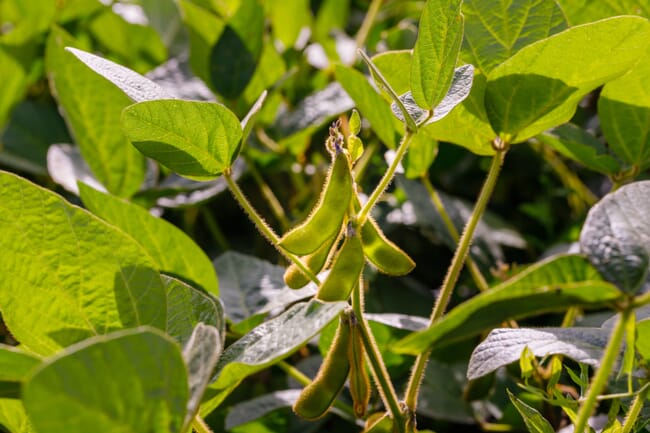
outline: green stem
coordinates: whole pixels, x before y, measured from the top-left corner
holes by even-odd
[[[370,366],[384,404],[389,411],[390,415],[398,429],[399,433],[405,433],[405,424],[397,395],[376,342],[363,313],[363,304],[362,283],[361,279],[353,291],[352,300],[352,305],[356,318]]]
[[[620,313],[618,320],[613,330],[597,371],[587,392],[587,394],[578,412],[574,430],[575,433],[586,433],[587,422],[597,405],[599,395],[605,387],[617,359],[625,333],[626,325],[633,310],[628,307]]]
[[[193,430],[197,433],[213,433],[212,431],[202,418],[197,414],[193,419],[192,422],[192,426]]]
[[[471,216],[467,222],[459,242],[431,315],[429,327],[443,315],[458,279],[459,275],[468,252],[475,229],[484,212],[498,178],[506,150],[498,149],[494,156],[486,179],[482,188]],[[416,358],[405,394],[405,403],[410,410],[415,413],[419,389],[431,350],[427,350]]]
[[[231,192],[236,200],[244,210],[256,227],[271,243],[275,247],[290,260],[315,284],[320,285],[320,282],[316,275],[301,261],[299,257],[286,251],[279,246],[280,238],[256,211],[232,177],[230,172],[226,171],[223,175]]]
[[[370,212],[392,180],[395,174],[395,172],[406,152],[413,136],[413,133],[407,130],[396,152],[395,158],[393,160],[382,178],[357,216],[357,222],[360,228],[364,224]]]
[[[649,391],[650,391],[650,384],[646,384],[636,395],[632,404],[626,416],[623,424],[621,433],[630,433],[632,430],[643,407]]]
[[[452,239],[458,244],[459,240],[459,234],[444,206],[439,195],[427,176],[422,176],[421,180],[429,193],[432,202],[442,219]],[[474,282],[480,291],[484,291],[488,290],[489,286],[476,263],[471,256],[467,256],[467,263],[468,269]]]
[[[358,31],[355,40],[356,45],[357,49],[364,47],[370,30],[375,19],[379,11],[382,1],[383,0],[373,0],[365,16],[361,26]]]
[[[283,208],[278,199],[266,182],[265,182],[254,163],[250,158],[246,158],[248,168],[269,206],[274,215],[279,222],[283,230],[289,229],[290,223]]]

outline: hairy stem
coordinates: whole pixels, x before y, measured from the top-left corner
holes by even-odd
[[[631,405],[623,423],[621,433],[630,433],[633,429],[633,428],[644,405],[646,399],[650,390],[650,384],[646,384],[637,394],[634,399],[632,405]]]
[[[213,432],[201,417],[197,414],[192,420],[192,429],[197,433],[213,433]]]
[[[498,178],[506,150],[498,150],[494,156],[486,179],[480,193],[473,211],[458,242],[458,246],[456,250],[430,317],[430,326],[443,316],[467,255],[476,226],[484,212]],[[431,350],[427,350],[416,358],[405,394],[405,402],[408,408],[415,413],[420,386]]]
[[[587,392],[587,394],[578,412],[574,430],[575,433],[581,433],[586,432],[587,423],[588,419],[596,408],[599,396],[605,387],[618,357],[625,333],[626,325],[633,310],[629,307],[621,312],[615,325],[597,371]]]

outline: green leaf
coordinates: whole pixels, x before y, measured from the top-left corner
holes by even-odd
[[[7,327],[26,349],[46,356],[64,347],[94,335],[108,333],[119,329],[147,324],[164,330],[166,319],[165,292],[154,262],[142,248],[129,236],[84,210],[69,204],[59,196],[10,173],[0,172],[0,190],[4,194],[0,205],[0,275],[11,275],[0,284],[0,310]]]
[[[490,72],[485,93],[485,106],[492,127],[507,143],[516,143],[524,141],[551,127],[558,126],[571,118],[581,97],[601,85],[625,73],[646,52],[647,42],[650,38],[650,24],[646,19],[635,17],[617,17],[589,24],[574,27],[525,47]]]
[[[590,209],[580,235],[580,243],[581,249],[604,278],[619,287],[622,291],[632,294],[638,292],[645,282],[648,272],[650,252],[650,226],[646,217],[650,212],[650,203],[647,198],[650,194],[650,181],[643,181],[626,185],[606,196]]]
[[[312,19],[309,0],[286,0],[282,2],[265,2],[265,7],[269,10],[268,14],[271,21],[273,34],[276,39],[280,41],[285,49],[293,47],[297,40],[301,30],[305,27],[310,28]]]
[[[223,350],[223,336],[215,327],[199,323],[195,328],[190,339],[186,344],[183,351],[183,357],[187,366],[188,372],[188,380],[190,392],[183,431],[187,428],[198,411],[202,396],[212,376],[212,372]]]
[[[584,257],[575,255],[560,255],[532,265],[514,277],[485,292],[481,293],[453,309],[444,317],[426,330],[409,335],[392,347],[394,351],[407,354],[418,354],[432,347],[438,349],[460,340],[476,335],[509,319],[518,319],[548,312],[562,311],[571,306],[598,307],[621,298],[622,294],[616,287],[604,281]]]
[[[201,323],[215,327],[224,340],[225,336],[225,325],[224,308],[219,299],[176,279],[162,274],[162,278],[167,294],[167,317],[166,332],[177,340],[180,344],[185,344],[190,338],[196,326]]]
[[[208,180],[218,176],[231,166],[237,156],[242,134],[240,122],[233,113],[223,106],[215,103],[177,100],[158,100],[138,103],[128,107],[123,111],[122,120],[123,129],[130,140],[143,154],[155,159],[180,175],[196,180]]]
[[[403,94],[410,90],[410,73],[413,55],[411,50],[401,50],[397,51],[389,51],[378,54],[372,57],[372,61],[381,72],[384,77],[394,90],[399,94]]]
[[[554,433],[555,429],[550,424],[536,409],[528,405],[519,399],[507,389],[508,396],[515,407],[522,417],[530,433]]]
[[[558,127],[537,136],[540,141],[548,145],[566,157],[571,159],[584,165],[590,169],[608,175],[614,175],[621,170],[620,164],[617,159],[610,155],[607,148],[595,137],[591,134],[578,126],[569,123]]]
[[[241,120],[242,136],[241,143],[245,143],[249,135],[252,130],[254,125],[266,99],[268,91],[264,90],[255,102],[251,107],[245,117]]]
[[[302,390],[300,389],[288,389],[273,392],[233,405],[228,411],[225,422],[225,429],[229,431],[235,427],[242,425],[260,418],[274,410],[286,407],[291,407],[298,398]]]
[[[336,77],[346,91],[354,101],[362,117],[369,121],[374,131],[382,142],[388,147],[393,149],[397,147],[402,129],[400,122],[395,118],[391,111],[389,103],[379,94],[375,90],[365,76],[361,73],[351,68],[339,65],[336,65]]]
[[[41,361],[37,356],[23,351],[16,347],[0,344],[0,382],[23,382],[25,379],[35,367],[39,365]]]
[[[86,208],[93,213],[128,234],[144,248],[154,261],[157,269],[198,285],[215,296],[219,295],[217,276],[210,260],[200,247],[187,235],[177,227],[161,218],[154,217],[145,209],[129,202],[98,191],[82,183],[78,183],[80,196]]]
[[[469,402],[463,400],[463,391],[467,384],[467,380],[464,374],[467,366],[466,361],[447,363],[432,358],[427,365],[418,397],[418,413],[431,418],[464,424],[471,424],[475,422],[472,408]]]
[[[340,312],[349,305],[345,302],[323,303],[317,300],[313,300],[307,303],[298,303],[277,317],[260,325],[225,350],[216,368],[216,381],[209,386],[200,413],[205,414],[210,412],[221,403],[226,396],[246,377],[259,371],[290,355],[308,341],[329,323],[337,317]]]
[[[625,163],[636,166],[642,171],[650,166],[650,89],[647,88],[647,84],[650,79],[650,51],[646,51],[634,68],[621,77],[606,84],[603,88],[598,101],[598,113],[603,133],[612,152]]]
[[[2,64],[2,68],[0,68],[0,80],[3,90],[0,94],[0,128],[3,128],[8,118],[11,111],[18,102],[23,98],[28,86],[29,82],[26,69],[16,57],[10,52],[10,48],[0,45],[0,64]]]
[[[143,156],[129,145],[128,141],[120,131],[120,116],[122,109],[131,103],[128,97],[113,85],[89,69],[71,53],[65,51],[63,47],[77,45],[75,41],[61,29],[54,28],[48,38],[46,60],[47,69],[61,108],[84,158],[99,181],[113,194],[124,197],[132,196],[139,188],[145,178],[145,161]]]
[[[427,0],[420,20],[418,36],[414,49],[411,70],[411,87],[414,100],[423,108],[430,109],[437,106],[447,93],[452,80],[463,37],[463,17],[460,11],[462,0]]]
[[[565,12],[571,25],[587,23],[614,16],[623,15],[639,15],[650,19],[650,4],[637,0],[607,0],[594,2],[593,0],[556,0]]]
[[[501,367],[509,364],[518,360],[525,346],[537,357],[545,357],[549,355],[560,354],[579,362],[598,367],[611,332],[610,329],[581,327],[565,328],[549,328],[522,328],[514,329],[502,328],[491,331],[487,338],[476,347],[470,359],[467,371],[467,377],[472,380],[490,373]]]
[[[79,432],[149,432],[154,431],[181,432],[188,396],[187,372],[178,344],[157,330],[145,328],[123,331],[106,336],[95,337],[69,348],[43,364],[26,383],[24,390],[24,402],[26,411],[36,430],[40,433]]]
[[[635,344],[636,349],[640,355],[646,362],[650,360],[650,319],[642,320],[636,324],[636,328],[637,336]]]
[[[17,0],[5,1],[0,5],[0,16],[2,14],[3,24],[6,29],[0,36],[0,43],[17,46],[35,39],[41,34],[46,32],[50,26],[57,12],[57,5],[45,0],[35,0],[28,2],[24,2]]]
[[[25,412],[22,400],[14,399],[0,399],[0,426],[7,428],[10,433],[34,433],[34,430]]]
[[[430,136],[428,129],[421,129],[414,135],[410,144],[409,149],[402,162],[405,172],[406,179],[416,179],[426,175],[438,152],[438,142]]]
[[[568,27],[564,14],[556,2],[551,0],[464,0],[462,7],[462,11],[465,18],[465,36],[461,55],[464,61],[476,65],[485,75],[525,46],[564,30]]]
[[[121,90],[131,99],[136,102],[140,102],[161,99],[173,99],[173,96],[158,84],[130,69],[106,59],[76,48],[68,47],[65,50],[71,53],[91,69],[111,82]]]

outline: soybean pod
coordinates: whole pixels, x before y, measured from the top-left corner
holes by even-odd
[[[320,273],[328,261],[329,261],[332,249],[338,238],[336,235],[326,242],[313,253],[305,257],[305,265],[315,274]],[[311,281],[293,262],[286,270],[283,277],[287,286],[293,289],[298,289],[303,287]]]
[[[340,146],[335,145],[333,151],[333,161],[321,194],[317,204],[305,221],[285,234],[279,242],[279,246],[292,253],[301,256],[311,254],[330,239],[336,236],[341,228],[352,197],[353,183],[348,156]]]
[[[365,351],[359,326],[356,315],[351,313],[349,322],[350,330],[350,337],[348,353],[348,358],[350,366],[349,379],[349,386],[353,404],[353,411],[358,418],[364,418],[369,403],[371,391],[371,386],[370,381],[366,367],[365,356]]]
[[[381,229],[371,217],[368,217],[361,229],[361,236],[363,247],[363,252],[370,263],[376,267],[379,271],[389,275],[398,276],[408,274],[415,266],[414,261],[402,250],[396,245],[385,237]]]
[[[349,348],[350,330],[349,319],[344,311],[340,317],[338,326],[331,346],[314,380],[303,389],[292,408],[295,413],[302,418],[310,420],[319,418],[327,412],[344,386],[350,369],[347,353]]]
[[[347,230],[347,235],[343,244],[334,259],[330,272],[319,288],[317,298],[325,302],[345,301],[348,299],[353,289],[358,283],[365,261],[360,237],[350,224]]]

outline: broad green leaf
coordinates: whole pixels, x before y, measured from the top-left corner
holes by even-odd
[[[550,328],[522,328],[514,329],[502,328],[491,331],[487,338],[476,347],[470,359],[467,371],[467,377],[472,380],[490,373],[501,367],[517,361],[526,346],[536,357],[545,357],[549,355],[560,354],[579,362],[598,367],[601,358],[611,332],[607,329],[582,327],[562,328]]]
[[[241,143],[245,143],[248,137],[254,126],[258,116],[262,108],[268,92],[264,90],[252,106],[244,118],[241,120],[242,136]]]
[[[388,147],[392,149],[396,148],[403,128],[399,121],[395,118],[390,109],[390,105],[372,86],[365,76],[361,73],[351,68],[339,65],[336,65],[336,77],[343,87],[353,100],[361,116],[369,121],[374,131],[382,142]]]
[[[469,96],[443,119],[423,127],[433,137],[440,141],[450,142],[466,148],[477,155],[494,155],[492,143],[497,136],[490,125],[484,103],[486,84],[485,76],[477,73],[474,77],[472,86]]]
[[[47,43],[46,65],[50,79],[67,122],[84,158],[99,181],[113,194],[124,197],[132,196],[139,188],[145,178],[145,159],[128,141],[120,131],[120,116],[122,109],[131,103],[130,99],[112,84],[88,68],[70,52],[65,51],[64,47],[77,45],[75,41],[61,29],[53,28]]]
[[[46,32],[54,19],[57,12],[57,5],[51,1],[45,0],[34,0],[27,2],[19,0],[4,0],[0,5],[0,16],[2,16],[3,26],[5,29],[0,36],[0,43],[17,46],[34,39],[41,34]]]
[[[65,49],[70,52],[91,69],[111,82],[119,88],[131,99],[136,102],[140,102],[161,99],[173,99],[173,96],[158,84],[130,69],[106,59],[76,48],[69,47]]]
[[[0,189],[4,197],[0,204],[0,275],[12,276],[0,282],[0,310],[7,327],[26,349],[42,355],[49,355],[69,345],[94,335],[103,334],[127,327],[133,327],[148,324],[164,330],[166,319],[166,298],[162,282],[153,261],[143,249],[129,236],[84,210],[69,204],[59,196],[10,173],[0,172]]]
[[[88,165],[81,155],[79,147],[68,144],[51,144],[47,151],[47,167],[48,173],[54,182],[60,185],[66,190],[78,196],[79,193],[78,182],[82,182],[99,190],[106,190],[103,186],[93,175]]]
[[[438,142],[430,136],[427,129],[421,129],[414,135],[409,147],[409,149],[402,161],[404,167],[406,179],[416,179],[426,175],[438,152]]]
[[[418,413],[434,419],[442,420],[464,424],[471,424],[475,422],[472,408],[469,402],[463,399],[463,391],[467,384],[467,380],[464,375],[467,365],[465,361],[446,363],[432,358],[427,365],[418,397]]]
[[[239,121],[233,113],[223,106],[215,103],[177,100],[157,100],[138,103],[125,108],[122,115],[122,124],[125,134],[142,153],[158,161],[180,175],[197,180],[209,180],[221,175],[225,169],[230,168],[236,157],[242,135],[242,130]]]
[[[23,351],[16,347],[0,344],[0,382],[22,382],[30,373],[35,367],[39,365],[41,361],[37,356]]]
[[[0,426],[7,428],[10,433],[34,433],[34,430],[25,412],[22,400],[16,399],[4,399],[0,398]]]
[[[650,35],[650,24],[646,19],[630,16],[613,18],[571,28],[525,47],[490,72],[485,93],[486,112],[493,128],[507,143],[516,143],[524,141],[551,127],[558,126],[571,118],[581,97],[601,85],[627,72],[645,52]]]
[[[650,212],[650,181],[642,181],[626,185],[606,196],[590,209],[580,235],[580,243],[581,249],[604,278],[617,286],[626,293],[634,294],[643,286],[647,277],[650,253],[650,226],[647,217]]]
[[[187,405],[187,411],[183,431],[188,426],[198,411],[202,396],[209,381],[212,376],[212,372],[223,350],[223,336],[215,327],[199,323],[195,328],[189,340],[185,345],[183,352],[183,357],[187,366],[188,372],[188,380],[190,393]]]
[[[598,113],[603,133],[612,152],[625,163],[638,167],[640,170],[644,170],[650,166],[650,89],[647,88],[647,84],[650,79],[650,51],[646,51],[634,68],[621,77],[606,84],[603,88],[598,101]]]
[[[578,126],[569,123],[558,127],[539,135],[537,139],[551,147],[566,157],[571,159],[584,165],[592,170],[609,175],[614,175],[621,170],[620,163],[596,137]]]
[[[650,359],[650,319],[646,319],[641,321],[637,323],[636,328],[637,335],[635,347],[639,354],[647,363]]]
[[[104,12],[93,17],[88,26],[89,31],[106,50],[130,65],[135,70],[142,73],[149,71],[166,60],[167,51],[158,34],[152,27],[129,23],[110,9],[106,9]]]
[[[567,16],[571,25],[581,24],[591,22],[609,17],[621,15],[639,15],[650,19],[650,4],[642,0],[601,0],[597,1],[589,0],[557,0]]]
[[[389,51],[378,54],[372,57],[372,61],[381,72],[384,77],[396,93],[401,95],[410,90],[410,73],[413,55],[411,50],[400,50],[398,51]]]
[[[413,97],[417,104],[426,109],[431,109],[439,104],[447,93],[452,80],[463,37],[463,17],[460,11],[462,0],[427,0],[419,24],[418,37],[414,48],[411,69],[411,86]]]
[[[139,328],[92,338],[67,349],[44,363],[27,382],[24,389],[24,402],[26,411],[35,428],[40,433],[81,432],[149,432],[153,431],[180,432],[186,412],[188,397],[187,371],[178,344],[157,330],[146,328]]]
[[[0,63],[2,66],[0,69],[0,82],[2,82],[2,91],[0,94],[0,128],[3,128],[8,118],[11,111],[18,102],[23,98],[28,86],[29,82],[26,69],[16,57],[10,53],[9,48],[0,44]]]
[[[179,343],[184,344],[189,340],[196,326],[201,323],[215,327],[220,334],[225,340],[225,321],[223,304],[218,299],[181,281],[166,275],[162,275],[163,282],[167,293],[167,316],[166,333],[175,338]]]
[[[128,234],[142,246],[154,261],[157,269],[198,285],[218,297],[219,293],[217,276],[210,260],[200,247],[190,237],[177,227],[161,218],[154,217],[146,209],[122,199],[98,191],[80,182],[79,187],[80,196],[86,208],[93,213]]]
[[[564,14],[558,5],[554,0],[464,0],[462,7],[462,11],[465,18],[465,36],[461,55],[465,62],[474,64],[481,71],[486,74],[525,46],[564,30],[568,27]]]
[[[309,0],[286,0],[282,2],[265,2],[264,5],[268,11],[268,15],[271,21],[273,34],[276,39],[280,41],[285,49],[293,47],[297,40],[301,30],[305,27],[310,27],[312,19]]]
[[[530,433],[555,433],[555,429],[550,424],[536,409],[523,402],[508,390],[506,390],[511,401],[523,419]]]
[[[274,410],[286,407],[291,407],[298,398],[302,390],[300,389],[289,389],[272,392],[234,405],[228,410],[225,422],[225,428],[229,431],[235,427],[242,425],[260,418],[265,415]]]
[[[222,355],[216,368],[216,381],[209,386],[200,413],[205,414],[211,412],[246,377],[259,371],[292,354],[308,341],[329,323],[337,317],[347,306],[346,302],[323,303],[317,300],[313,300],[307,303],[298,303],[280,315],[260,325],[226,349]]]
[[[91,16],[101,9],[107,7],[102,2],[95,0],[67,0],[58,11],[57,22],[61,23],[65,23]]]
[[[454,308],[449,313],[426,330],[409,335],[392,347],[397,353],[418,354],[432,347],[439,349],[453,342],[470,337],[510,319],[518,319],[552,311],[562,311],[571,306],[598,307],[621,298],[622,294],[616,287],[605,281],[584,257],[575,255],[564,255],[554,257],[532,265],[517,275],[493,288],[476,296]]]
[[[250,106],[259,99],[260,95],[268,89],[274,87],[285,75],[287,71],[287,67],[283,58],[271,43],[268,42],[264,44],[255,72],[240,97],[235,100],[233,105],[236,113],[242,117],[248,111]],[[269,98],[269,102],[261,113],[261,117],[267,119],[269,123],[275,119],[276,111],[271,109],[274,105],[271,104],[272,98]],[[271,110],[269,114],[266,110]]]

